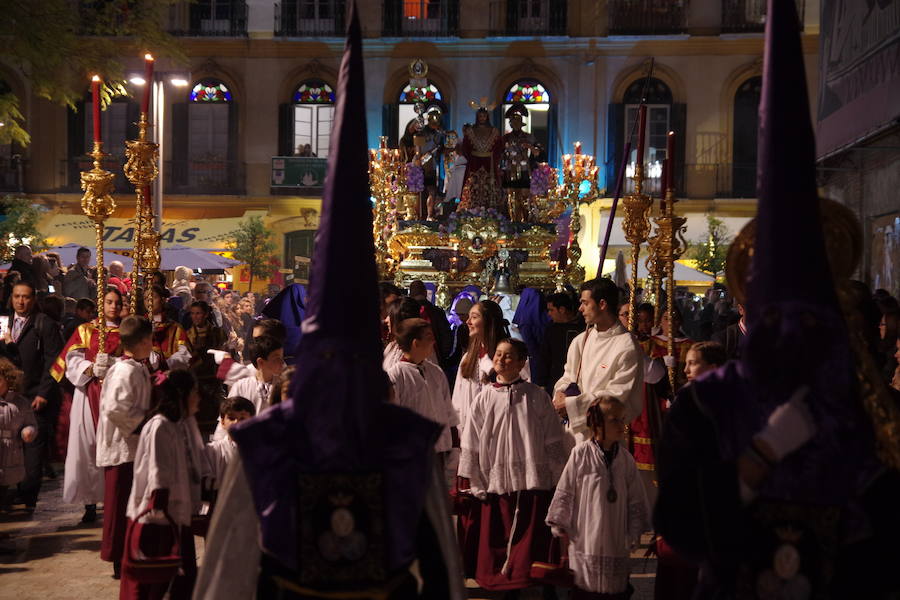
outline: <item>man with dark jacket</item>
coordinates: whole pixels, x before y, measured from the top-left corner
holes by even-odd
[[[10,323],[2,343],[2,350],[24,374],[21,392],[30,401],[38,424],[38,432],[35,440],[25,444],[24,451],[26,477],[19,485],[19,495],[29,511],[34,510],[41,487],[47,445],[52,437],[52,429],[59,411],[60,397],[58,385],[49,372],[63,346],[59,325],[42,313],[38,312],[35,290],[31,283],[21,280],[12,289]]]
[[[409,296],[423,305],[433,330],[436,342],[435,349],[441,367],[445,368],[448,364],[453,345],[453,337],[447,317],[444,311],[433,304],[427,299],[427,290],[423,282],[419,280],[415,280],[410,283],[409,290]]]
[[[572,297],[566,293],[556,293],[549,296],[547,300],[547,310],[552,322],[546,326],[540,352],[540,360],[534,363],[540,367],[532,373],[533,382],[542,387],[552,396],[554,392],[554,386],[564,373],[568,348],[574,338],[585,330],[585,322],[576,308]]]
[[[741,348],[746,332],[746,328],[744,314],[744,308],[742,304],[737,304],[740,320],[736,323],[730,325],[712,335],[712,341],[718,342],[724,346],[728,360],[739,359],[741,356]]]

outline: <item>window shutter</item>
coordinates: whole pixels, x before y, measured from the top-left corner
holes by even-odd
[[[449,35],[458,35],[459,13],[459,0],[444,0],[447,4],[447,31]]]
[[[83,99],[76,103],[76,110],[68,110],[67,136],[68,148],[67,179],[65,183],[66,187],[73,187],[77,188],[79,184],[79,171],[77,163],[74,159],[84,156],[86,151],[86,142],[85,129],[86,125],[85,114],[87,106]]]
[[[558,123],[558,117],[559,109],[558,104],[552,103],[548,111],[548,144],[545,150],[546,154],[545,160],[552,168],[557,168],[559,163],[558,157],[560,150],[560,135]]]
[[[519,0],[506,0],[506,34],[514,35],[518,30],[518,22],[519,14],[518,16]]]
[[[670,120],[671,130],[676,133],[676,155],[675,186],[677,195],[684,196],[686,183],[686,139],[687,135],[686,118],[686,104],[682,103],[673,103]]]
[[[548,22],[550,35],[565,35],[567,32],[567,0],[549,0],[549,17]]]
[[[243,188],[243,166],[238,162],[239,150],[239,107],[237,103],[232,101],[228,105],[228,138],[227,142],[228,180],[229,187],[233,190]]]
[[[188,112],[189,104],[185,102],[173,103],[172,130],[172,145],[170,167],[171,181],[174,186],[186,186],[188,165],[187,157],[189,126]]]
[[[625,120],[625,105],[621,103],[611,103],[608,107],[607,132],[606,195],[611,196],[614,192],[619,167],[623,157]]]
[[[498,104],[498,106],[494,109],[490,115],[491,124],[499,130],[502,136],[505,133],[505,126],[503,110],[503,104]],[[473,115],[473,126],[477,119],[477,113]]]
[[[398,126],[399,116],[397,104],[384,104],[382,110],[382,135],[387,137],[389,147],[394,148],[398,148]]]
[[[401,0],[385,0],[383,7],[383,35],[387,37],[396,36],[400,34],[402,17],[402,9]]]
[[[279,105],[278,153],[279,156],[290,156],[294,154],[295,148],[293,147],[294,133],[294,113],[293,115],[294,105],[291,103],[284,103]]]

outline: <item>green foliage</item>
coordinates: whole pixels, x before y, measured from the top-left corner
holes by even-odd
[[[98,75],[105,81],[100,95],[105,107],[116,95],[126,95],[124,66],[118,58],[124,56],[140,57],[149,50],[156,57],[167,56],[178,62],[184,62],[184,56],[173,37],[164,31],[163,26],[167,19],[169,7],[179,0],[111,0],[74,2],[70,0],[0,0],[0,37],[3,41],[3,57],[5,62],[27,78],[33,93],[37,96],[73,109],[89,89],[91,75]],[[0,143],[11,141],[27,146],[29,139],[22,125],[22,116],[19,111],[22,97],[16,101],[4,100],[0,95],[0,120],[9,131],[0,134]]]
[[[4,196],[0,202],[0,210],[6,216],[0,223],[0,260],[11,262],[16,246],[26,243],[31,246],[34,252],[39,252],[47,249],[48,245],[46,240],[39,230],[38,225],[43,215],[45,209],[25,198],[12,196]]]
[[[20,111],[18,98],[11,92],[0,93],[0,124],[0,145],[6,145],[11,143],[15,143],[22,146],[27,146],[30,142],[30,137],[23,127],[24,118]]]
[[[726,260],[731,238],[728,234],[728,229],[722,221],[707,213],[708,230],[704,236],[689,244],[687,257],[695,260],[699,269],[709,273],[716,277],[725,270]]]
[[[266,228],[260,216],[253,216],[239,223],[238,228],[232,232],[234,237],[228,245],[232,249],[234,258],[247,266],[249,271],[249,284],[252,291],[254,277],[269,278],[278,268],[273,262],[273,256],[277,247],[274,241],[272,232]]]

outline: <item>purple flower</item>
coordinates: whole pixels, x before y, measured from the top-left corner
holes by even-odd
[[[421,167],[409,162],[406,166],[406,181],[407,191],[415,193],[422,192],[424,189],[424,173]]]

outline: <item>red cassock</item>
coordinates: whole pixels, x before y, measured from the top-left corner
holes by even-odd
[[[500,168],[503,149],[503,140],[499,130],[491,126],[485,127],[481,126],[470,129],[461,142],[459,151],[467,160],[462,196],[459,205],[459,210],[500,208],[502,202]]]

